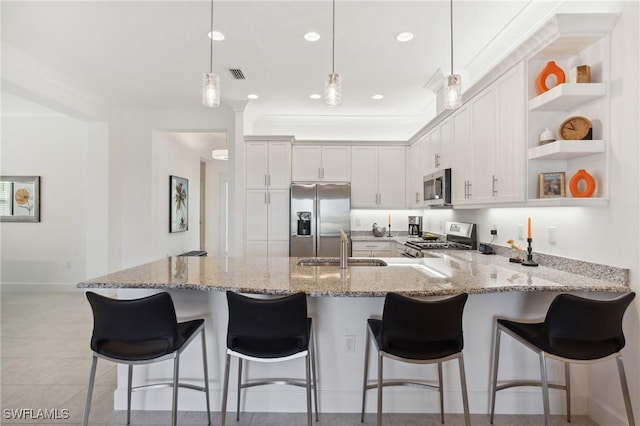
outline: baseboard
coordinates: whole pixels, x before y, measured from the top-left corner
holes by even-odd
[[[588,409],[588,415],[593,421],[600,425],[628,425],[625,411],[623,406],[621,412],[618,410],[613,410],[610,406],[601,404],[603,402],[589,398]],[[620,395],[620,399],[622,400],[622,395]]]

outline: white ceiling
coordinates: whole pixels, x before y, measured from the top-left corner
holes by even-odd
[[[325,76],[331,71],[331,1],[271,1],[215,0],[214,27],[226,35],[226,40],[214,43],[214,71],[220,75],[223,101],[243,100],[251,92],[261,97],[248,103],[247,114],[256,130],[269,131],[270,124],[277,123],[282,135],[288,124],[316,129],[300,136],[307,139],[340,138],[338,134],[317,130],[334,125],[344,129],[346,123],[361,123],[362,130],[344,137],[355,139],[368,135],[367,123],[400,123],[403,130],[384,135],[386,139],[406,139],[428,121],[435,114],[434,93],[424,86],[437,72],[449,73],[449,2],[444,0],[404,1],[336,1],[336,71],[343,76],[343,105],[332,108],[308,97],[312,93],[322,93]],[[192,110],[200,108],[201,75],[209,69],[209,1],[6,1],[2,0],[2,42],[44,63],[68,77],[84,90],[121,109],[162,110]],[[497,60],[495,45],[513,43],[513,31],[524,33],[559,6],[561,0],[454,0],[455,69],[469,82],[480,78],[481,64]],[[410,43],[399,43],[394,36],[403,31],[412,31],[416,36]],[[306,31],[320,32],[321,40],[312,43],[303,40]],[[241,68],[247,80],[233,80],[228,68]],[[371,96],[379,93],[386,97],[374,101]],[[529,27],[513,28],[528,21]]]

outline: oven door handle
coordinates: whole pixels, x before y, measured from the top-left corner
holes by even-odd
[[[403,252],[402,255],[404,257],[413,258],[416,257],[406,252]]]

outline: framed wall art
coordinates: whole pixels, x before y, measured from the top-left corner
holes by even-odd
[[[183,232],[188,230],[188,200],[189,194],[188,179],[183,178],[171,175],[170,180],[170,233]]]
[[[40,222],[40,176],[0,176],[0,222]]]
[[[565,197],[566,193],[565,188],[565,172],[553,172],[551,173],[541,173],[539,176],[539,198],[552,198]]]

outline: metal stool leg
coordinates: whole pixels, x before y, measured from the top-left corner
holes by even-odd
[[[470,419],[468,399],[465,370],[464,367],[464,362],[463,355],[461,352],[458,360],[459,364],[460,377],[461,383],[461,389],[463,401],[463,405],[465,421],[465,426],[470,426],[471,424]]]
[[[383,378],[383,356],[379,354],[378,357],[378,378],[377,389],[378,393],[377,404],[377,426],[381,426],[382,422],[382,416]]]
[[[370,346],[370,334],[368,326],[365,336],[365,352],[364,367],[363,382],[362,399],[361,422],[364,422],[364,415],[365,409],[366,395],[368,375],[369,358]]]
[[[550,412],[549,401],[548,382],[546,366],[544,354],[542,351],[539,355],[540,361],[541,377],[541,381],[543,404],[544,410],[545,426],[550,426]]]
[[[626,377],[622,359],[619,355],[616,359],[618,368],[623,396],[627,415],[629,426],[635,426],[635,424],[629,393]]]
[[[201,340],[202,344],[203,370],[204,376],[204,384],[206,397],[206,401],[207,417],[208,425],[211,425],[210,406],[210,395],[209,391],[208,370],[208,366],[206,352],[206,345],[205,332],[203,327],[202,332]]]
[[[314,393],[315,411],[316,417],[316,421],[319,421],[318,412],[318,392],[317,385],[316,362],[316,356],[314,340],[315,338],[312,330],[310,338],[310,347],[312,375],[312,385]]]
[[[127,423],[125,424],[129,425],[130,423],[131,406],[132,386],[132,377],[133,365],[129,364],[128,367],[128,375],[127,396]]]
[[[82,422],[82,426],[87,426],[92,398],[92,394],[94,386],[95,381],[95,377],[97,362],[97,357],[93,354],[92,361],[90,371],[89,381],[86,398],[83,414]]]
[[[566,395],[567,415],[567,422],[571,422],[571,403],[570,380],[570,363],[566,362],[564,363],[565,375],[565,391]]]
[[[494,418],[496,397],[497,385],[498,367],[500,347],[500,340],[501,332],[496,322],[496,328],[494,348],[493,371],[493,375],[491,389],[491,398],[490,419],[490,423],[493,424]]]
[[[224,382],[223,389],[223,397],[221,409],[221,426],[225,426],[226,415],[227,409],[227,402],[228,392],[229,380],[230,360],[230,356],[231,355],[227,354],[225,364]]]
[[[178,382],[179,372],[179,360],[180,358],[178,354],[176,354],[174,360],[173,385],[172,411],[172,426],[177,426],[177,414],[178,394],[179,386]]]
[[[443,424],[445,423],[444,416],[444,399],[443,390],[442,367],[442,363],[438,362],[437,366],[438,374],[438,378],[439,386],[438,390],[439,390],[440,405],[441,419],[441,423]]]
[[[309,351],[305,357],[306,382],[306,388],[307,410],[307,422],[308,426],[312,426],[312,416],[311,393],[311,376],[310,369],[311,359]]]
[[[242,380],[243,359],[242,358],[238,358],[238,370],[237,391],[237,404],[236,417],[236,421],[239,421],[239,415],[241,398]]]

